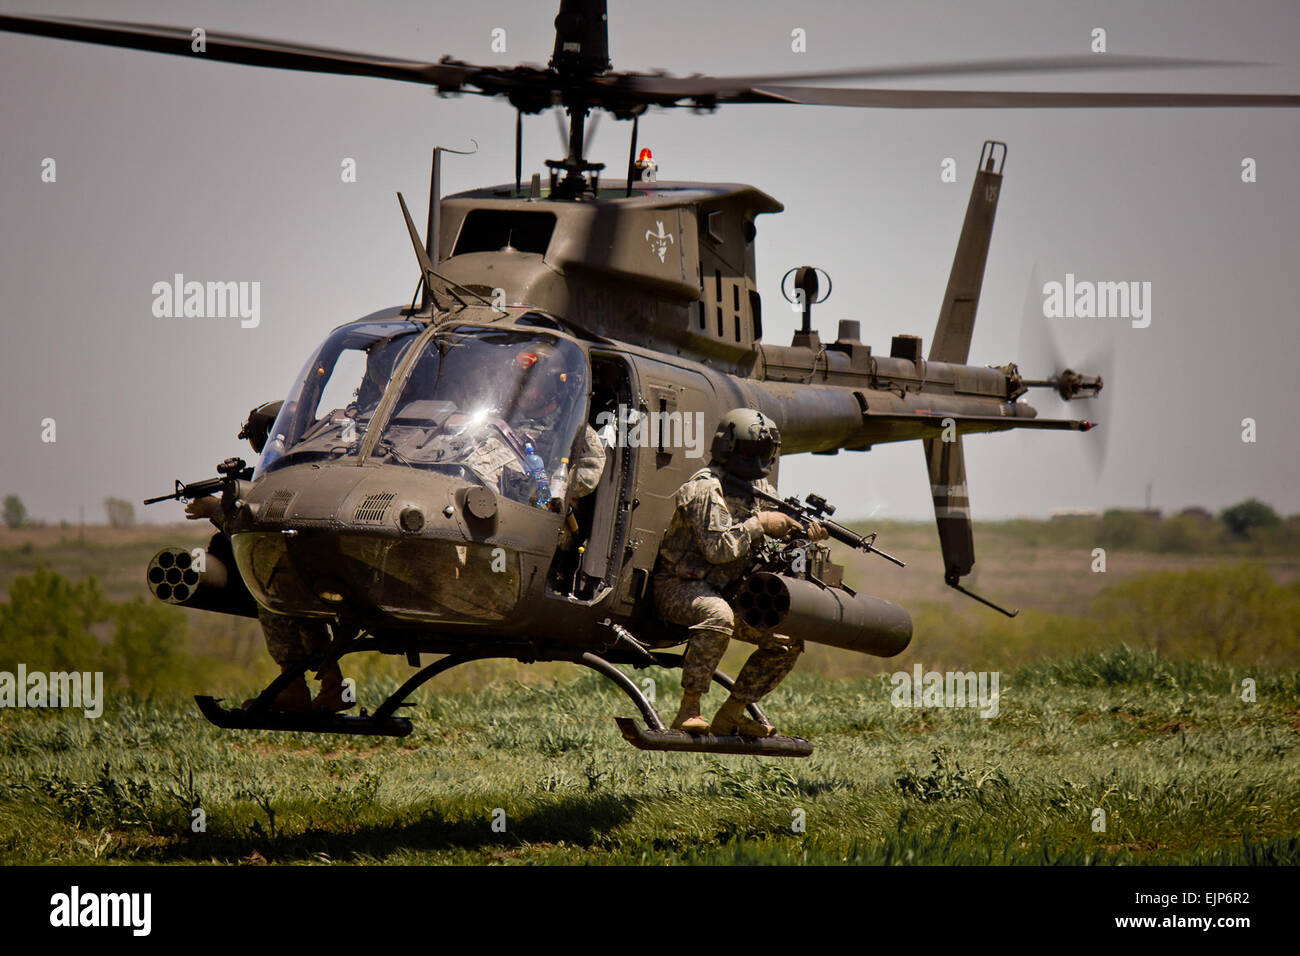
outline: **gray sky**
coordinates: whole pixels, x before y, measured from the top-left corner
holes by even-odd
[[[430,147],[479,145],[478,155],[444,161],[446,193],[511,179],[513,113],[507,104],[471,96],[443,99],[411,84],[256,69],[30,37],[0,35],[0,400],[0,494],[18,493],[37,518],[103,521],[102,497],[140,498],[167,491],[174,476],[197,481],[225,456],[252,453],[234,434],[251,406],[283,396],[305,358],[330,327],[409,298],[418,275],[393,192],[424,208]],[[1152,325],[1136,330],[1120,318],[1053,322],[1069,363],[1112,346],[1112,415],[1096,433],[976,435],[965,442],[975,518],[1047,513],[1052,508],[1141,504],[1149,480],[1157,507],[1222,506],[1256,495],[1285,512],[1300,511],[1295,275],[1300,236],[1300,118],[1294,110],[880,111],[743,105],[708,114],[652,112],[640,126],[665,178],[751,182],[786,203],[787,212],[759,220],[758,260],[767,342],[785,344],[797,323],[776,290],[785,269],[810,262],[832,274],[835,294],[813,314],[826,339],[840,317],[861,319],[864,339],[883,352],[898,331],[931,338],[981,141],[1004,139],[1010,151],[971,355],[974,364],[1021,360],[1021,316],[1030,277],[1152,282]],[[1093,27],[1106,28],[1109,52],[1258,61],[1272,66],[1046,77],[996,76],[914,84],[945,88],[1300,92],[1300,7],[1290,2],[1000,3],[609,2],[614,68],[728,74],[1087,52]],[[0,0],[0,9],[176,24],[433,61],[445,53],[478,63],[546,62],[553,40],[553,3],[370,2],[366,3]],[[820,490],[848,515],[931,516],[921,448],[903,444],[830,458],[795,456],[782,467],[782,490]],[[198,280],[261,281],[261,326],[244,330],[236,319],[155,319],[151,286],[179,272]],[[553,117],[525,118],[525,175],[559,152]],[[625,160],[628,126],[604,117],[592,157],[616,168]],[[1083,401],[1066,407],[1039,391],[1039,414],[1098,418]],[[1110,431],[1108,460],[1097,477],[1083,446]],[[176,521],[181,506],[164,503],[142,517]],[[958,183],[939,182],[944,157],[957,159]],[[1242,418],[1258,420],[1258,443],[1240,441]],[[341,183],[342,158],[356,158],[359,182]],[[1242,157],[1258,161],[1258,182],[1241,183]],[[507,53],[490,51],[492,28],[507,29]],[[57,420],[57,442],[41,443],[41,419]],[[42,158],[56,159],[57,183],[41,183]],[[793,28],[807,30],[807,53],[790,52]]]

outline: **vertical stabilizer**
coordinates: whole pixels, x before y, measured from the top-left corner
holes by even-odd
[[[1002,180],[1002,171],[1006,156],[1006,144],[996,141],[986,141],[983,145],[966,213],[929,356],[929,360],[961,364],[967,363],[976,314]]]

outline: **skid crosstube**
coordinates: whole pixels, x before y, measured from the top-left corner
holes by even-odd
[[[627,741],[641,750],[753,755],[775,757],[809,757],[813,752],[813,743],[803,738],[779,736],[760,738],[737,736],[693,735],[683,731],[651,729],[642,726],[633,718],[619,717],[614,720]]]
[[[293,731],[302,732],[404,737],[412,733],[413,725],[408,718],[372,715],[351,716],[331,713],[293,713],[269,710],[227,709],[211,696],[196,695],[195,700],[203,716],[213,724],[224,729]]]

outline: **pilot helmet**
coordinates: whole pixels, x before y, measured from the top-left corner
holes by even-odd
[[[581,388],[581,376],[572,369],[567,368],[560,362],[547,360],[552,358],[552,350],[546,347],[539,347],[515,353],[515,361],[523,373],[519,394],[519,409],[528,417],[551,416],[567,405],[569,401]]]
[[[751,408],[737,408],[724,415],[715,432],[712,445],[712,458],[714,463],[721,465],[729,472],[743,479],[751,481],[766,477],[776,462],[780,447],[779,431],[772,419]]]

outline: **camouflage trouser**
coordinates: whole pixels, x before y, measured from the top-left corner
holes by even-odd
[[[314,619],[297,618],[270,613],[259,605],[258,614],[269,653],[276,662],[283,667],[299,663],[320,653],[330,642],[330,637],[325,623]]]
[[[717,589],[706,581],[682,579],[662,574],[656,576],[654,583],[656,609],[661,617],[671,622],[689,627],[692,633],[685,656],[681,681],[684,693],[702,694],[707,691],[731,637],[758,645],[758,650],[751,655],[736,678],[732,696],[745,703],[756,702],[776,687],[790,673],[803,649],[802,640],[758,630],[741,621],[736,622],[733,610]]]

